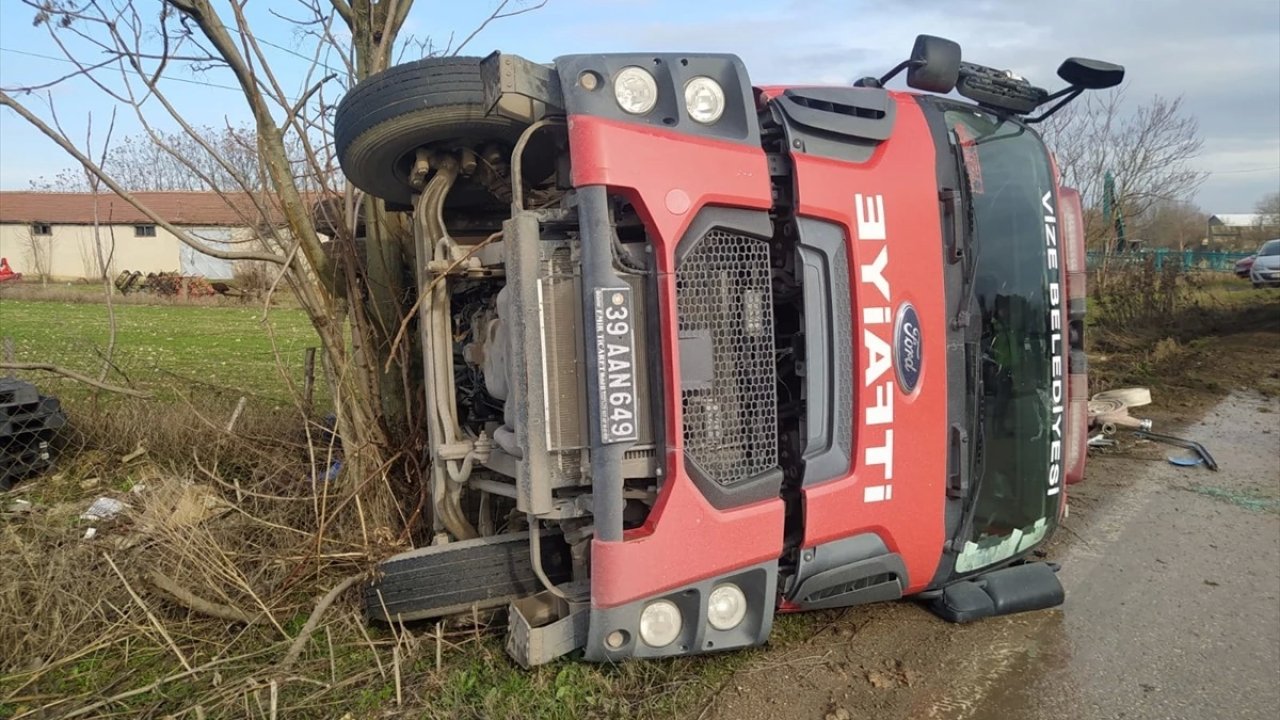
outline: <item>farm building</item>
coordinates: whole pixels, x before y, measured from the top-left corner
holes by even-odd
[[[1280,227],[1275,222],[1274,216],[1257,213],[1222,213],[1211,215],[1208,220],[1209,241],[1214,245],[1229,246],[1240,244],[1251,245],[1280,233]]]
[[[100,277],[101,265],[93,224],[97,217],[106,274],[111,277],[125,270],[147,272],[173,271],[215,279],[227,279],[233,276],[233,262],[198,253],[114,193],[0,192],[0,256],[7,257],[13,268],[32,280],[41,276],[63,280]],[[162,217],[215,248],[248,250],[257,230],[252,226],[260,217],[244,195],[224,197],[211,192],[137,192],[134,197]]]

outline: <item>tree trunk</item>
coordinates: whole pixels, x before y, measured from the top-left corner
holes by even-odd
[[[364,312],[369,322],[368,352],[377,376],[383,414],[387,430],[393,441],[401,441],[410,433],[408,427],[410,394],[406,379],[417,385],[417,379],[406,375],[403,358],[412,356],[405,351],[412,348],[393,348],[392,344],[409,303],[405,283],[410,268],[401,251],[401,244],[396,238],[392,219],[385,213],[383,201],[367,197],[364,202],[366,236],[365,241],[366,288]]]
[[[394,349],[392,343],[416,293],[416,287],[410,293],[405,281],[413,277],[412,256],[403,251],[405,244],[398,235],[405,232],[404,223],[387,212],[381,200],[366,197],[363,202],[365,233],[365,264],[366,282],[363,311],[368,321],[366,352],[376,375],[384,427],[392,441],[402,443],[413,435],[411,404],[421,392],[422,377],[413,371],[413,363],[405,364],[405,358],[415,357],[413,341]],[[388,68],[396,37],[414,0],[383,0],[369,4],[369,12],[355,13],[350,27],[355,58],[356,81]]]

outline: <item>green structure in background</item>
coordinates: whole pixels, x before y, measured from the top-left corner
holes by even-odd
[[[1123,212],[1116,200],[1115,189],[1115,181],[1112,172],[1108,170],[1104,176],[1103,207],[1103,215],[1114,228],[1115,234],[1115,252],[1121,253],[1128,249],[1124,223]]]
[[[1166,262],[1178,262],[1184,269],[1217,272],[1231,272],[1238,260],[1251,256],[1250,252],[1211,251],[1201,248],[1182,250],[1167,248],[1142,248],[1136,244],[1119,259],[1112,254],[1108,260],[1105,251],[1088,251],[1087,256],[1087,267],[1091,269],[1098,267],[1106,260],[1113,266],[1120,262],[1142,263],[1148,257],[1152,258],[1156,269],[1161,269]]]

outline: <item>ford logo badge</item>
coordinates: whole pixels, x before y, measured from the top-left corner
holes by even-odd
[[[909,303],[903,303],[897,310],[894,329],[894,356],[896,375],[903,392],[908,394],[914,391],[918,383],[922,366],[922,355],[923,349],[919,319],[914,306]]]

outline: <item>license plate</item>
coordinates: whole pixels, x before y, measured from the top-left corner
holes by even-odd
[[[637,399],[635,389],[636,363],[633,334],[634,316],[631,287],[595,289],[595,315],[598,397],[601,443],[606,444],[638,441]]]

